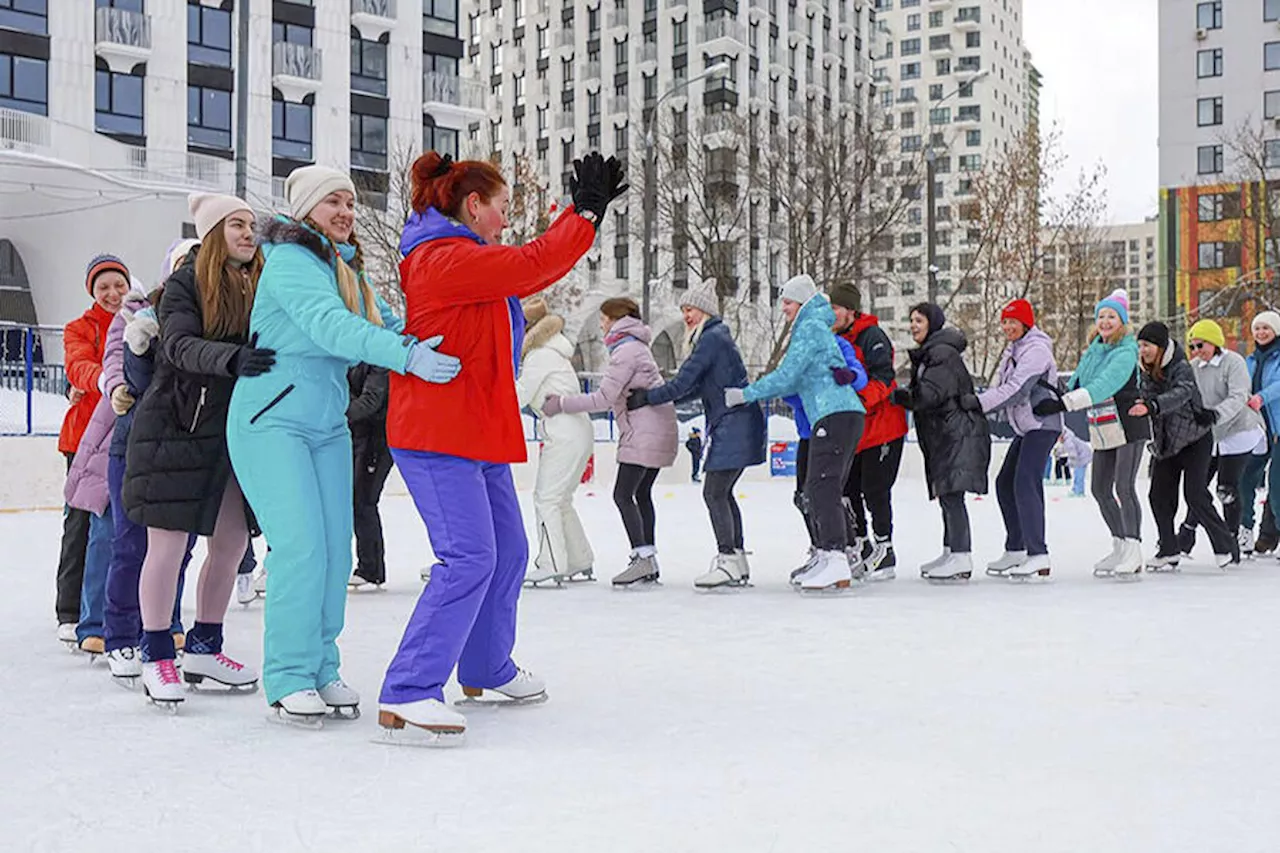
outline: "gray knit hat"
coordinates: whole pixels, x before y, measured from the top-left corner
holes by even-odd
[[[708,279],[688,289],[679,302],[680,307],[692,307],[700,310],[710,316],[720,316],[719,302],[716,293],[716,279]]]
[[[781,298],[803,304],[807,303],[811,298],[817,294],[817,288],[812,277],[806,274],[799,274],[789,279],[784,285],[780,293]]]

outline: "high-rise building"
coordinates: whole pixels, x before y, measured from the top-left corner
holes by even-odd
[[[1275,278],[1276,255],[1268,235],[1276,223],[1280,209],[1267,192],[1266,181],[1276,179],[1280,165],[1280,0],[1161,0],[1159,11],[1159,152],[1161,265],[1164,275],[1160,295],[1162,304],[1220,319],[1232,341],[1242,338],[1253,310],[1251,290]]]
[[[1039,81],[1030,71],[1022,37],[1022,0],[877,0],[878,24],[883,42],[874,65],[878,110],[895,133],[902,174],[930,148],[935,158],[936,272],[939,300],[945,300],[962,281],[969,237],[961,216],[965,202],[971,198],[972,177],[992,155],[1007,150],[1012,140],[1027,127],[1029,107],[1039,98],[1027,89]],[[880,248],[878,268],[870,274],[874,308],[899,343],[905,343],[909,306],[928,297],[929,277],[926,196],[921,194]]]
[[[457,153],[460,133],[484,111],[482,88],[460,74],[465,45],[459,37],[458,0],[81,0],[5,0],[0,3],[0,188],[6,199],[0,219],[0,319],[60,325],[84,309],[84,264],[98,251],[119,254],[142,281],[152,284],[167,246],[190,228],[185,196],[191,190],[235,191],[238,87],[247,76],[246,197],[260,209],[280,208],[284,177],[299,165],[318,163],[350,170],[368,204],[383,203],[396,151],[419,152],[425,146]],[[240,75],[239,11],[248,2],[247,75]]]
[[[1039,69],[1033,64],[1031,51],[1024,49],[1024,60],[1023,65],[1026,72],[1026,82],[1024,88],[1025,103],[1024,108],[1027,129],[1038,134],[1040,125],[1040,101],[1043,84],[1043,76]]]

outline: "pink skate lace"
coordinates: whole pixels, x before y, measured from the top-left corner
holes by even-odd
[[[243,665],[237,662],[221,653],[214,654],[215,661],[227,668],[237,672],[243,670]]]
[[[160,680],[162,684],[176,684],[180,683],[178,674],[174,660],[161,660],[156,662],[157,670]]]

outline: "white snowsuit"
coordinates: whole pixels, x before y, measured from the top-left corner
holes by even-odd
[[[542,416],[541,406],[548,395],[572,396],[582,391],[570,360],[574,347],[563,334],[557,333],[546,342],[528,350],[517,383],[519,405],[530,407],[542,417],[541,423],[544,436],[535,483],[534,501],[539,549],[535,562],[537,568],[567,575],[593,567],[594,555],[579,517],[573,505],[573,497],[593,450],[594,432],[587,414],[562,413],[549,417]]]

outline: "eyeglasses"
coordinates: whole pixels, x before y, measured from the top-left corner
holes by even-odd
[[[1192,351],[1198,351],[1206,347],[1208,345],[1204,342],[1193,342],[1189,344],[1189,349]]]

